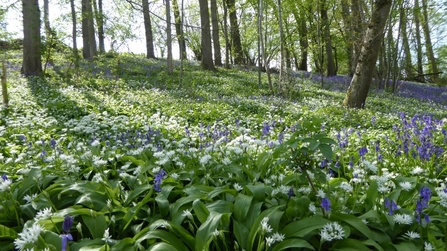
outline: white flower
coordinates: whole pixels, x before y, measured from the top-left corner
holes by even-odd
[[[102,240],[107,243],[111,242],[112,239],[110,238],[112,237],[109,232],[109,228],[107,228],[104,232]]]
[[[419,233],[412,231],[407,231],[405,235],[405,237],[406,237],[410,239],[415,239],[420,238],[420,237]]]
[[[52,215],[51,208],[48,207],[48,208],[43,209],[38,212],[35,217],[36,220],[38,221],[45,220],[49,219]]]
[[[266,237],[266,246],[269,247],[276,241],[271,237]]]
[[[178,179],[180,175],[176,173],[172,173],[170,176],[175,180],[177,180]]]
[[[425,242],[424,245],[424,251],[433,251],[435,250],[432,244],[428,242]]]
[[[309,195],[311,191],[311,188],[309,187],[301,187],[296,190],[300,193],[302,193],[304,195]]]
[[[39,194],[35,193],[32,195],[25,195],[23,198],[26,202],[28,204],[34,201],[35,197],[36,199],[38,195]]]
[[[399,224],[406,225],[410,225],[413,221],[413,217],[411,215],[405,214],[395,214],[393,217],[394,221]]]
[[[4,179],[0,177],[0,191],[3,192],[8,191],[9,189],[9,187],[12,183],[13,182],[9,179],[4,180]]]
[[[268,233],[272,231],[273,230],[269,224],[268,223],[269,219],[268,217],[264,217],[261,221],[261,228],[263,233]]]
[[[193,220],[193,216],[191,212],[187,209],[183,210],[182,216],[184,217],[188,217],[189,219]]]
[[[406,181],[404,182],[400,182],[399,185],[402,189],[402,190],[406,191],[410,191],[412,188],[412,186],[410,182]]]
[[[343,191],[344,189],[344,191],[349,193],[353,191],[353,189],[352,185],[351,185],[347,182],[342,182],[339,186]]]
[[[325,224],[320,232],[321,239],[322,238],[324,241],[341,240],[344,238],[344,231],[341,225],[337,222],[332,222]]]
[[[233,184],[234,189],[237,191],[240,191],[244,188],[241,186],[237,183],[234,183],[236,184]]]
[[[323,189],[319,188],[321,189],[318,189],[316,196],[320,198],[325,198],[326,196],[326,194]]]
[[[27,228],[24,228],[20,234],[19,232],[19,238],[15,239],[14,244],[17,250],[22,250],[28,243],[32,244],[36,242],[41,232],[44,231],[43,227],[36,223],[34,223],[31,227]]]
[[[217,230],[214,230],[212,234],[214,237],[218,237],[220,233],[220,231],[216,229]]]
[[[203,165],[207,164],[210,159],[212,158],[211,156],[207,154],[208,155],[204,155],[200,160],[200,163]]]
[[[422,173],[425,171],[420,167],[418,166],[414,168],[411,172],[411,174],[417,175]]]
[[[314,203],[310,203],[308,208],[310,212],[313,212],[311,213],[316,214],[316,207]]]
[[[275,241],[280,242],[284,240],[285,239],[285,235],[283,234],[281,234],[277,232],[275,233],[271,236]]]

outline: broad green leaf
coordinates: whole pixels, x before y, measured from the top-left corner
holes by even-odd
[[[318,147],[319,149],[323,155],[327,160],[331,161],[332,159],[333,152],[331,146],[326,144],[322,144],[318,145]]]
[[[384,251],[384,249],[377,243],[381,243],[381,241],[377,241],[377,240],[375,241],[371,239],[369,239],[362,242],[364,243],[364,244],[368,246],[372,246],[376,248],[376,250],[380,251]]]
[[[250,232],[248,238],[247,246],[247,250],[252,250],[254,243],[255,239],[259,229],[261,228],[261,224],[260,224],[264,217],[269,217],[274,214],[277,210],[283,209],[285,205],[281,205],[279,206],[273,207],[266,210],[261,213],[256,219],[253,224],[250,228]],[[269,220],[268,224],[271,225],[274,223],[278,224],[279,220],[275,217],[275,219],[271,221]],[[274,221],[276,220],[277,222]]]
[[[81,241],[77,242],[74,243],[70,245],[70,251],[99,251],[104,245],[104,241],[103,241],[100,239],[93,239],[95,240],[89,239],[82,239]]]
[[[234,196],[236,196],[237,192],[233,189],[222,187],[216,187],[213,191],[208,194],[207,199],[212,199],[217,196],[223,193],[229,193],[233,195]]]
[[[246,187],[249,189],[253,196],[256,201],[264,201],[265,199],[265,185],[263,184],[258,184],[254,185],[247,185]]]
[[[203,202],[201,200],[197,199],[193,202],[193,206],[194,212],[196,216],[201,223],[204,223],[207,219],[210,214],[210,213]]]
[[[240,193],[236,196],[234,206],[237,210],[234,210],[234,216],[235,220],[240,222],[244,222],[249,210],[250,209],[253,198],[253,196],[251,196],[245,195]]]
[[[363,234],[366,238],[371,239],[375,238],[374,237],[371,231],[365,223],[360,219],[352,215],[336,213],[330,215],[331,220],[336,221],[344,222],[350,225],[350,226],[358,231]]]
[[[170,209],[171,214],[174,214],[179,211],[180,207],[184,206],[184,205],[192,202],[196,200],[197,199],[201,199],[203,198],[203,194],[193,194],[195,195],[190,195],[186,197],[183,197],[179,199],[173,204],[171,204]]]
[[[121,230],[121,233],[123,233],[132,222],[132,220],[142,207],[148,203],[152,198],[154,191],[155,190],[151,189],[142,200],[138,203],[136,207],[135,207],[131,210],[127,211],[123,219],[126,224]]]
[[[207,219],[199,228],[196,235],[195,250],[208,250],[209,243],[210,243],[213,232],[218,229],[220,221],[222,214],[211,212]]]
[[[321,216],[315,216],[311,217],[305,218],[304,219],[290,223],[286,226],[284,228],[281,232],[285,234],[286,238],[299,237],[303,237],[308,234],[315,230],[320,229],[326,224],[331,222],[331,221]]]
[[[243,224],[235,220],[233,222],[233,232],[237,241],[238,241],[239,245],[244,249],[246,249],[247,243],[247,236],[249,236],[249,229]]]
[[[393,245],[397,250],[402,251],[410,251],[421,250],[411,242],[407,241],[405,241],[397,244],[393,244]]]
[[[81,216],[83,220],[85,225],[89,230],[93,238],[94,239],[98,238],[100,239],[103,237],[104,233],[107,228],[107,223],[105,218],[103,214],[95,213],[95,215],[93,216],[87,215],[83,215]]]
[[[139,245],[142,241],[146,240],[155,239],[159,239],[166,243],[169,243],[173,247],[180,251],[184,250],[188,250],[185,245],[185,243],[183,243],[181,239],[177,238],[177,236],[172,233],[165,230],[161,230],[155,229],[157,230],[150,230],[148,231],[144,234],[138,237],[138,239],[134,242]]]
[[[17,234],[14,230],[3,225],[0,225],[0,239],[12,239],[12,240],[17,238]]]
[[[128,251],[132,251],[136,250],[136,249],[134,245],[134,241],[135,242],[132,238],[127,237],[120,240],[114,245],[111,247],[111,251],[121,251],[125,250]]]
[[[177,249],[173,246],[167,243],[163,243],[164,242],[160,243],[156,243],[148,248],[148,251],[176,251],[179,249]]]
[[[340,240],[335,242],[332,247],[332,250],[343,251],[354,251],[365,250],[369,250],[369,248],[360,241],[359,240],[347,238],[347,239]]]
[[[375,207],[377,202],[378,190],[378,185],[376,181],[372,181],[371,180],[370,185],[367,191],[365,202],[366,202],[366,206],[365,210],[368,211],[369,211]]]
[[[228,201],[220,200],[218,200],[214,202],[207,205],[206,206],[209,212],[212,212],[224,214],[230,214],[233,212],[234,204]]]
[[[288,239],[284,240],[276,245],[273,246],[272,251],[278,251],[287,249],[292,248],[304,248],[312,250],[315,250],[313,246],[305,240],[293,238],[294,239]]]

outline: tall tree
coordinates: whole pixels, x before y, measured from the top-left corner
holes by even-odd
[[[201,50],[202,58],[201,63],[203,68],[207,70],[215,70],[214,63],[213,65],[212,48],[211,39],[210,24],[210,20],[208,4],[208,0],[199,0],[200,15],[201,25]]]
[[[91,0],[82,0],[82,25],[83,47],[83,55],[84,59],[93,59],[93,57],[97,56],[97,51],[94,24],[92,7],[92,3]]]
[[[182,19],[180,15],[179,5],[178,4],[178,0],[172,0],[173,9],[175,22],[175,26],[177,37],[177,38],[179,45],[179,58],[185,60],[187,59],[186,46],[186,42],[183,33],[183,28]]]
[[[167,68],[168,73],[172,73],[173,71],[173,67],[172,48],[172,42],[171,23],[171,16],[170,1],[172,0],[167,0],[165,1],[166,5],[166,21],[167,45],[167,64],[168,70]]]
[[[328,16],[328,9],[327,5],[326,0],[323,0],[321,6],[321,19],[322,23],[323,35],[324,39],[323,39],[326,51],[326,60],[327,72],[327,76],[335,76],[336,74],[335,63],[332,51],[332,43],[330,31],[330,22]]]
[[[302,2],[301,0],[296,4],[291,4],[293,14],[297,23],[298,27],[299,40],[299,44],[301,55],[300,60],[297,66],[298,70],[305,71],[307,71],[308,64],[307,60],[308,56],[308,50],[309,46],[308,37],[308,32],[304,8],[302,8]]]
[[[433,47],[431,39],[430,29],[429,26],[428,9],[427,0],[420,0],[422,1],[423,21],[423,28],[425,40],[426,50],[429,62],[429,70],[431,74],[432,72],[431,78],[432,82],[437,82],[438,76],[438,69],[436,59],[434,55]]]
[[[388,18],[392,2],[392,0],[376,0],[373,4],[373,8],[370,21],[366,32],[363,41],[361,52],[357,64],[356,69],[342,105],[353,108],[363,108],[365,104],[369,89],[371,84],[376,62],[384,35],[383,31]]]
[[[216,0],[211,0],[211,16],[213,45],[214,57],[214,61],[216,66],[222,66],[221,49],[219,38],[219,30],[218,11],[217,4]]]
[[[75,65],[76,70],[79,66],[79,60],[77,44],[77,22],[74,0],[70,0],[71,13],[72,19],[72,34],[73,52],[75,64]]]
[[[281,0],[277,0],[278,10],[278,19],[280,38],[280,69],[279,84],[278,86],[279,92],[282,92],[282,87],[284,79],[285,57],[285,47],[284,43],[285,43],[284,35],[283,24],[282,7]]]
[[[234,63],[237,64],[244,64],[243,52],[242,48],[241,39],[238,23],[237,15],[236,11],[235,0],[224,0],[228,9],[230,22],[230,33],[232,45],[232,50],[234,58]]]
[[[404,56],[404,63],[405,77],[408,79],[413,79],[414,74],[413,73],[412,61],[411,56],[412,58],[411,52],[407,30],[407,22],[408,18],[407,17],[409,13],[407,12],[408,8],[400,8],[400,20],[399,22],[401,26],[402,43]]]
[[[44,0],[44,24],[45,36],[47,56],[48,61],[47,59],[44,69],[44,73],[47,64],[52,65],[54,64],[53,59],[51,56],[51,50],[54,37],[53,38],[53,33],[50,26],[49,13],[49,0]]]
[[[146,57],[150,59],[151,58],[155,58],[153,37],[151,20],[150,17],[150,13],[149,4],[148,0],[142,0],[142,7],[144,22],[145,33],[146,43]]]
[[[414,0],[414,12],[415,32],[416,39],[417,53],[417,58],[416,56],[417,63],[417,67],[418,81],[422,81],[423,80],[418,77],[424,74],[423,69],[423,61],[422,44],[420,28],[421,27],[420,20],[420,11],[419,0]]]
[[[103,8],[103,4],[102,0],[98,0],[98,2],[95,1],[97,0],[93,0],[93,4],[95,17],[98,31],[98,35],[99,53],[101,54],[105,53],[104,34],[104,21]]]
[[[22,73],[26,76],[39,76],[42,72],[41,47],[41,36],[40,29],[41,25],[40,16],[40,12],[38,0],[22,0],[23,22],[23,32],[24,36],[23,41],[23,52]]]

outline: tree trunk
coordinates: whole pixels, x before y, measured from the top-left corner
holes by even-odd
[[[219,30],[218,11],[217,4],[216,0],[211,0],[211,10],[212,30],[213,43],[214,55],[214,61],[216,66],[222,66],[221,49],[219,38]]]
[[[148,0],[142,0],[143,13],[146,43],[146,56],[149,60],[151,58],[155,59],[153,36],[151,22],[149,8],[149,4]]]
[[[230,31],[232,44],[232,48],[234,59],[234,63],[237,64],[244,64],[243,52],[242,47],[239,29],[238,24],[237,15],[236,11],[235,0],[225,0],[226,2],[229,13],[230,23]]]
[[[269,68],[269,64],[267,60],[264,43],[263,30],[262,30],[263,10],[263,0],[259,0],[258,13],[259,16],[258,21],[258,34],[260,41],[260,45],[262,53],[263,63],[264,63],[264,67],[266,71],[268,79],[269,88],[272,94],[274,94],[273,86],[272,83],[271,76]]]
[[[297,69],[303,71],[308,71],[307,67],[308,49],[309,46],[308,41],[308,32],[307,28],[306,19],[304,16],[304,12],[301,8],[297,8],[296,4],[292,4],[292,12],[298,25],[299,43],[299,44],[301,55],[299,63],[296,65]],[[301,0],[297,5],[301,5],[302,4]],[[300,9],[300,11],[297,10]]]
[[[277,0],[278,8],[278,21],[279,25],[280,41],[280,68],[279,79],[278,90],[281,94],[282,93],[284,78],[285,53],[284,44],[284,33],[283,28],[282,13],[282,9],[281,0]]]
[[[363,108],[365,104],[369,89],[371,84],[376,62],[384,34],[383,33],[386,22],[388,18],[392,2],[392,0],[376,0],[373,5],[373,10],[371,16],[362,46],[355,73],[349,87],[342,105],[349,107]]]
[[[203,69],[208,70],[215,70],[214,63],[213,65],[212,48],[211,39],[210,24],[210,20],[208,4],[208,0],[199,0],[200,13],[201,27],[201,48],[202,60],[201,62]]]
[[[427,0],[422,0],[423,19],[423,28],[425,40],[426,50],[429,62],[429,69],[430,73],[438,73],[438,69],[436,59],[433,50],[429,25]],[[437,82],[438,78],[438,74],[434,74],[430,77],[432,82]]]
[[[3,58],[2,63],[2,70],[1,83],[3,100],[3,104],[5,108],[7,108],[9,104],[9,98],[7,88],[7,73],[6,64],[6,60],[7,59]]]
[[[422,49],[422,45],[420,29],[420,20],[419,15],[420,17],[420,11],[419,0],[415,0],[414,3],[414,11],[415,31],[416,40],[417,52],[417,75],[420,76],[424,74],[423,68],[423,64],[422,57],[423,59]],[[419,81],[423,82],[423,80],[421,79],[416,79]]]
[[[84,59],[93,59],[93,57],[97,56],[96,42],[95,35],[93,15],[92,8],[92,4],[91,0],[82,0],[82,19],[83,51],[83,55]]]
[[[177,37],[177,38],[179,45],[179,59],[183,60],[187,60],[186,47],[186,42],[183,35],[183,26],[179,8],[178,4],[178,0],[173,0],[172,2],[174,15],[175,21],[175,26]]]
[[[167,0],[165,1],[166,5],[166,23],[167,27],[166,31],[167,35],[167,61],[168,73],[172,73],[173,71],[173,67],[172,48],[172,44],[171,25],[171,18],[170,1],[172,0]]]
[[[71,13],[72,19],[72,35],[73,49],[73,53],[75,64],[75,65],[76,70],[79,66],[79,60],[77,44],[77,24],[76,13],[75,9],[74,0],[70,0]]]
[[[102,0],[98,0],[97,4],[96,1],[97,0],[93,0],[93,5],[95,16],[96,22],[98,29],[98,33],[99,53],[101,54],[105,53],[104,34],[103,19],[104,21]]]
[[[228,9],[226,4],[224,0],[223,2],[224,14],[224,27],[225,45],[225,66],[227,69],[230,68],[230,56],[231,58],[230,51],[230,46],[231,48],[230,40],[228,34],[228,23],[227,23]]]
[[[354,47],[355,39],[353,35],[352,26],[352,20],[350,7],[349,2],[349,0],[342,0],[341,5],[342,14],[342,18],[344,26],[344,34],[345,32],[344,38],[346,46],[346,51],[348,58],[348,74],[349,76],[353,76],[355,68],[354,60],[352,60],[354,53]]]
[[[404,63],[405,77],[406,79],[410,79],[412,80],[414,76],[412,67],[411,52],[408,40],[407,27],[407,17],[408,13],[406,12],[406,8],[401,8],[400,13],[401,35],[402,33],[402,43],[404,55]]]
[[[23,42],[23,52],[22,73],[26,76],[39,76],[42,72],[41,47],[41,39],[40,28],[41,24],[40,17],[40,11],[39,7],[38,0],[22,0],[23,12],[23,31],[24,35]]]
[[[48,61],[47,59],[46,64],[47,64],[52,65],[54,64],[53,59],[51,56],[51,50],[53,46],[53,39],[54,39],[50,25],[49,16],[49,0],[44,0],[44,25],[46,46],[46,50]],[[43,68],[46,68],[46,66],[45,64],[45,67]]]
[[[352,28],[351,26],[352,34],[352,52],[353,52],[350,59],[351,61],[351,67],[350,72],[355,73],[355,71],[357,64],[358,59],[360,55],[362,42],[362,39],[364,35],[363,31],[364,25],[364,18],[362,18],[362,14],[361,13],[363,12],[361,2],[360,0],[351,0],[351,9],[352,23],[351,21]]]
[[[328,17],[326,2],[327,1],[323,1],[322,7],[321,10],[321,15],[323,27],[323,33],[326,52],[327,66],[327,76],[335,76],[336,74],[335,68],[335,64],[332,51],[332,45],[330,31],[330,25]]]

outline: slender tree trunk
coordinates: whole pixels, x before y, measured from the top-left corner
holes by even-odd
[[[93,59],[93,57],[97,56],[96,42],[95,35],[93,15],[92,8],[92,2],[89,0],[82,0],[82,24],[83,46],[83,55],[84,59]]]
[[[231,58],[230,51],[230,46],[231,48],[230,40],[228,34],[228,22],[227,24],[228,13],[227,9],[228,9],[226,4],[224,0],[223,2],[224,12],[224,27],[225,45],[225,66],[227,69],[230,68],[230,56]]]
[[[370,22],[369,22],[356,68],[355,73],[351,82],[344,100],[343,105],[348,107],[363,108],[365,104],[369,89],[371,84],[375,66],[383,37],[384,36],[383,31],[388,18],[392,2],[392,0],[376,0],[373,5],[373,9]]]
[[[199,0],[200,13],[201,25],[201,46],[202,62],[201,60],[202,67],[206,70],[215,70],[214,63],[213,65],[212,48],[211,39],[210,24],[210,20],[208,4],[208,0]]]
[[[98,34],[99,52],[100,54],[104,54],[105,53],[104,34],[104,29],[103,25],[104,21],[103,10],[102,0],[98,0],[98,2],[95,1],[97,0],[92,0],[96,22],[98,30]]]
[[[407,14],[406,8],[401,8],[400,11],[400,21],[401,27],[402,43],[404,55],[404,62],[405,78],[408,79],[412,80],[414,76],[412,67],[411,52],[408,40],[407,27],[407,18],[408,12]]]
[[[47,64],[52,65],[54,64],[53,59],[52,55],[51,57],[52,42],[54,38],[52,32],[50,25],[49,16],[49,0],[44,0],[44,26],[45,30],[46,50],[48,54],[47,57],[48,59],[46,63]],[[46,65],[45,64],[45,69],[46,67]]]
[[[271,76],[269,68],[269,63],[268,63],[265,51],[264,41],[262,25],[263,15],[263,0],[259,0],[259,4],[258,8],[259,8],[258,12],[259,16],[258,23],[258,34],[260,41],[260,43],[262,54],[264,65],[264,67],[266,71],[268,79],[269,88],[272,94],[274,94],[273,86],[272,83]]]
[[[278,91],[282,93],[284,78],[285,59],[284,32],[283,28],[282,9],[281,0],[277,0],[278,8],[278,21],[279,25],[280,41],[280,67]]]
[[[232,49],[234,57],[234,63],[237,64],[244,64],[243,52],[242,47],[237,17],[236,11],[235,0],[225,0],[229,11],[230,25],[232,45]]]
[[[355,71],[357,64],[358,59],[360,55],[362,42],[362,39],[364,35],[364,22],[365,22],[362,17],[362,8],[361,1],[359,0],[351,0],[351,11],[352,21],[351,25],[352,25],[351,29],[353,32],[352,36],[353,40],[352,39],[353,52],[350,59],[352,68],[351,67],[350,72],[355,73]]]
[[[299,70],[308,72],[308,60],[307,62],[308,56],[308,50],[309,46],[308,37],[308,32],[306,20],[303,13],[301,13],[301,16],[299,22],[299,33],[300,35],[299,42],[301,54],[300,61],[298,68]]]
[[[422,45],[420,29],[420,11],[419,0],[415,0],[414,3],[414,11],[415,31],[416,40],[417,52],[417,72],[418,76],[420,76],[424,74],[423,68],[423,64],[422,57],[423,59],[422,49]],[[423,79],[416,79],[419,81],[423,82]]]
[[[92,4],[91,0],[86,0],[88,1],[87,10],[88,14],[89,12],[88,25],[88,34],[89,44],[90,54],[92,58],[98,55],[97,47],[96,42],[95,30],[94,25],[94,17],[93,13]]]
[[[151,23],[149,7],[149,3],[148,0],[142,0],[143,13],[146,43],[146,56],[149,60],[151,58],[155,59],[154,47],[153,38],[152,28]]]
[[[7,108],[9,104],[9,98],[7,88],[7,73],[6,64],[6,60],[7,59],[3,58],[2,63],[2,70],[1,83],[3,100],[3,104],[5,108]]]
[[[173,67],[172,48],[172,43],[171,24],[171,18],[170,1],[172,0],[167,0],[165,1],[166,5],[166,20],[167,30],[166,28],[167,36],[167,64],[168,70],[167,68],[168,73],[172,73],[173,71]]]
[[[438,69],[436,59],[434,54],[429,25],[427,0],[422,0],[422,4],[423,18],[424,18],[423,23],[423,28],[425,40],[426,50],[429,62],[429,69],[430,73],[438,73]],[[437,82],[438,78],[438,74],[434,74],[430,77],[432,82]]]
[[[352,26],[352,20],[350,7],[349,0],[342,0],[341,4],[342,14],[342,18],[344,26],[344,36],[346,47],[346,51],[348,58],[347,62],[348,64],[348,74],[349,76],[353,76],[355,68],[353,57],[354,53],[354,47],[355,39],[353,35]]]
[[[24,36],[23,41],[23,52],[22,73],[26,76],[39,76],[42,72],[41,47],[41,37],[40,28],[41,24],[40,17],[40,11],[39,7],[38,0],[22,0],[23,20],[23,32]]]
[[[75,9],[74,0],[70,0],[71,13],[72,19],[72,35],[73,49],[73,53],[75,65],[75,68],[78,69],[79,67],[79,58],[77,44],[77,24],[76,13]]]
[[[327,1],[323,1],[321,11],[321,15],[323,27],[323,33],[326,52],[327,66],[327,76],[335,76],[336,74],[335,68],[335,64],[332,51],[332,45],[330,31],[330,25],[328,17],[326,2]]]
[[[211,0],[211,10],[212,30],[213,43],[214,55],[214,61],[216,66],[222,66],[221,49],[219,38],[219,30],[218,11],[217,4],[216,0]]]
[[[186,50],[186,42],[183,36],[183,30],[182,25],[183,27],[182,21],[180,16],[180,12],[178,4],[178,0],[173,0],[172,2],[174,14],[175,22],[175,26],[179,48],[179,57],[182,61],[187,59]]]

